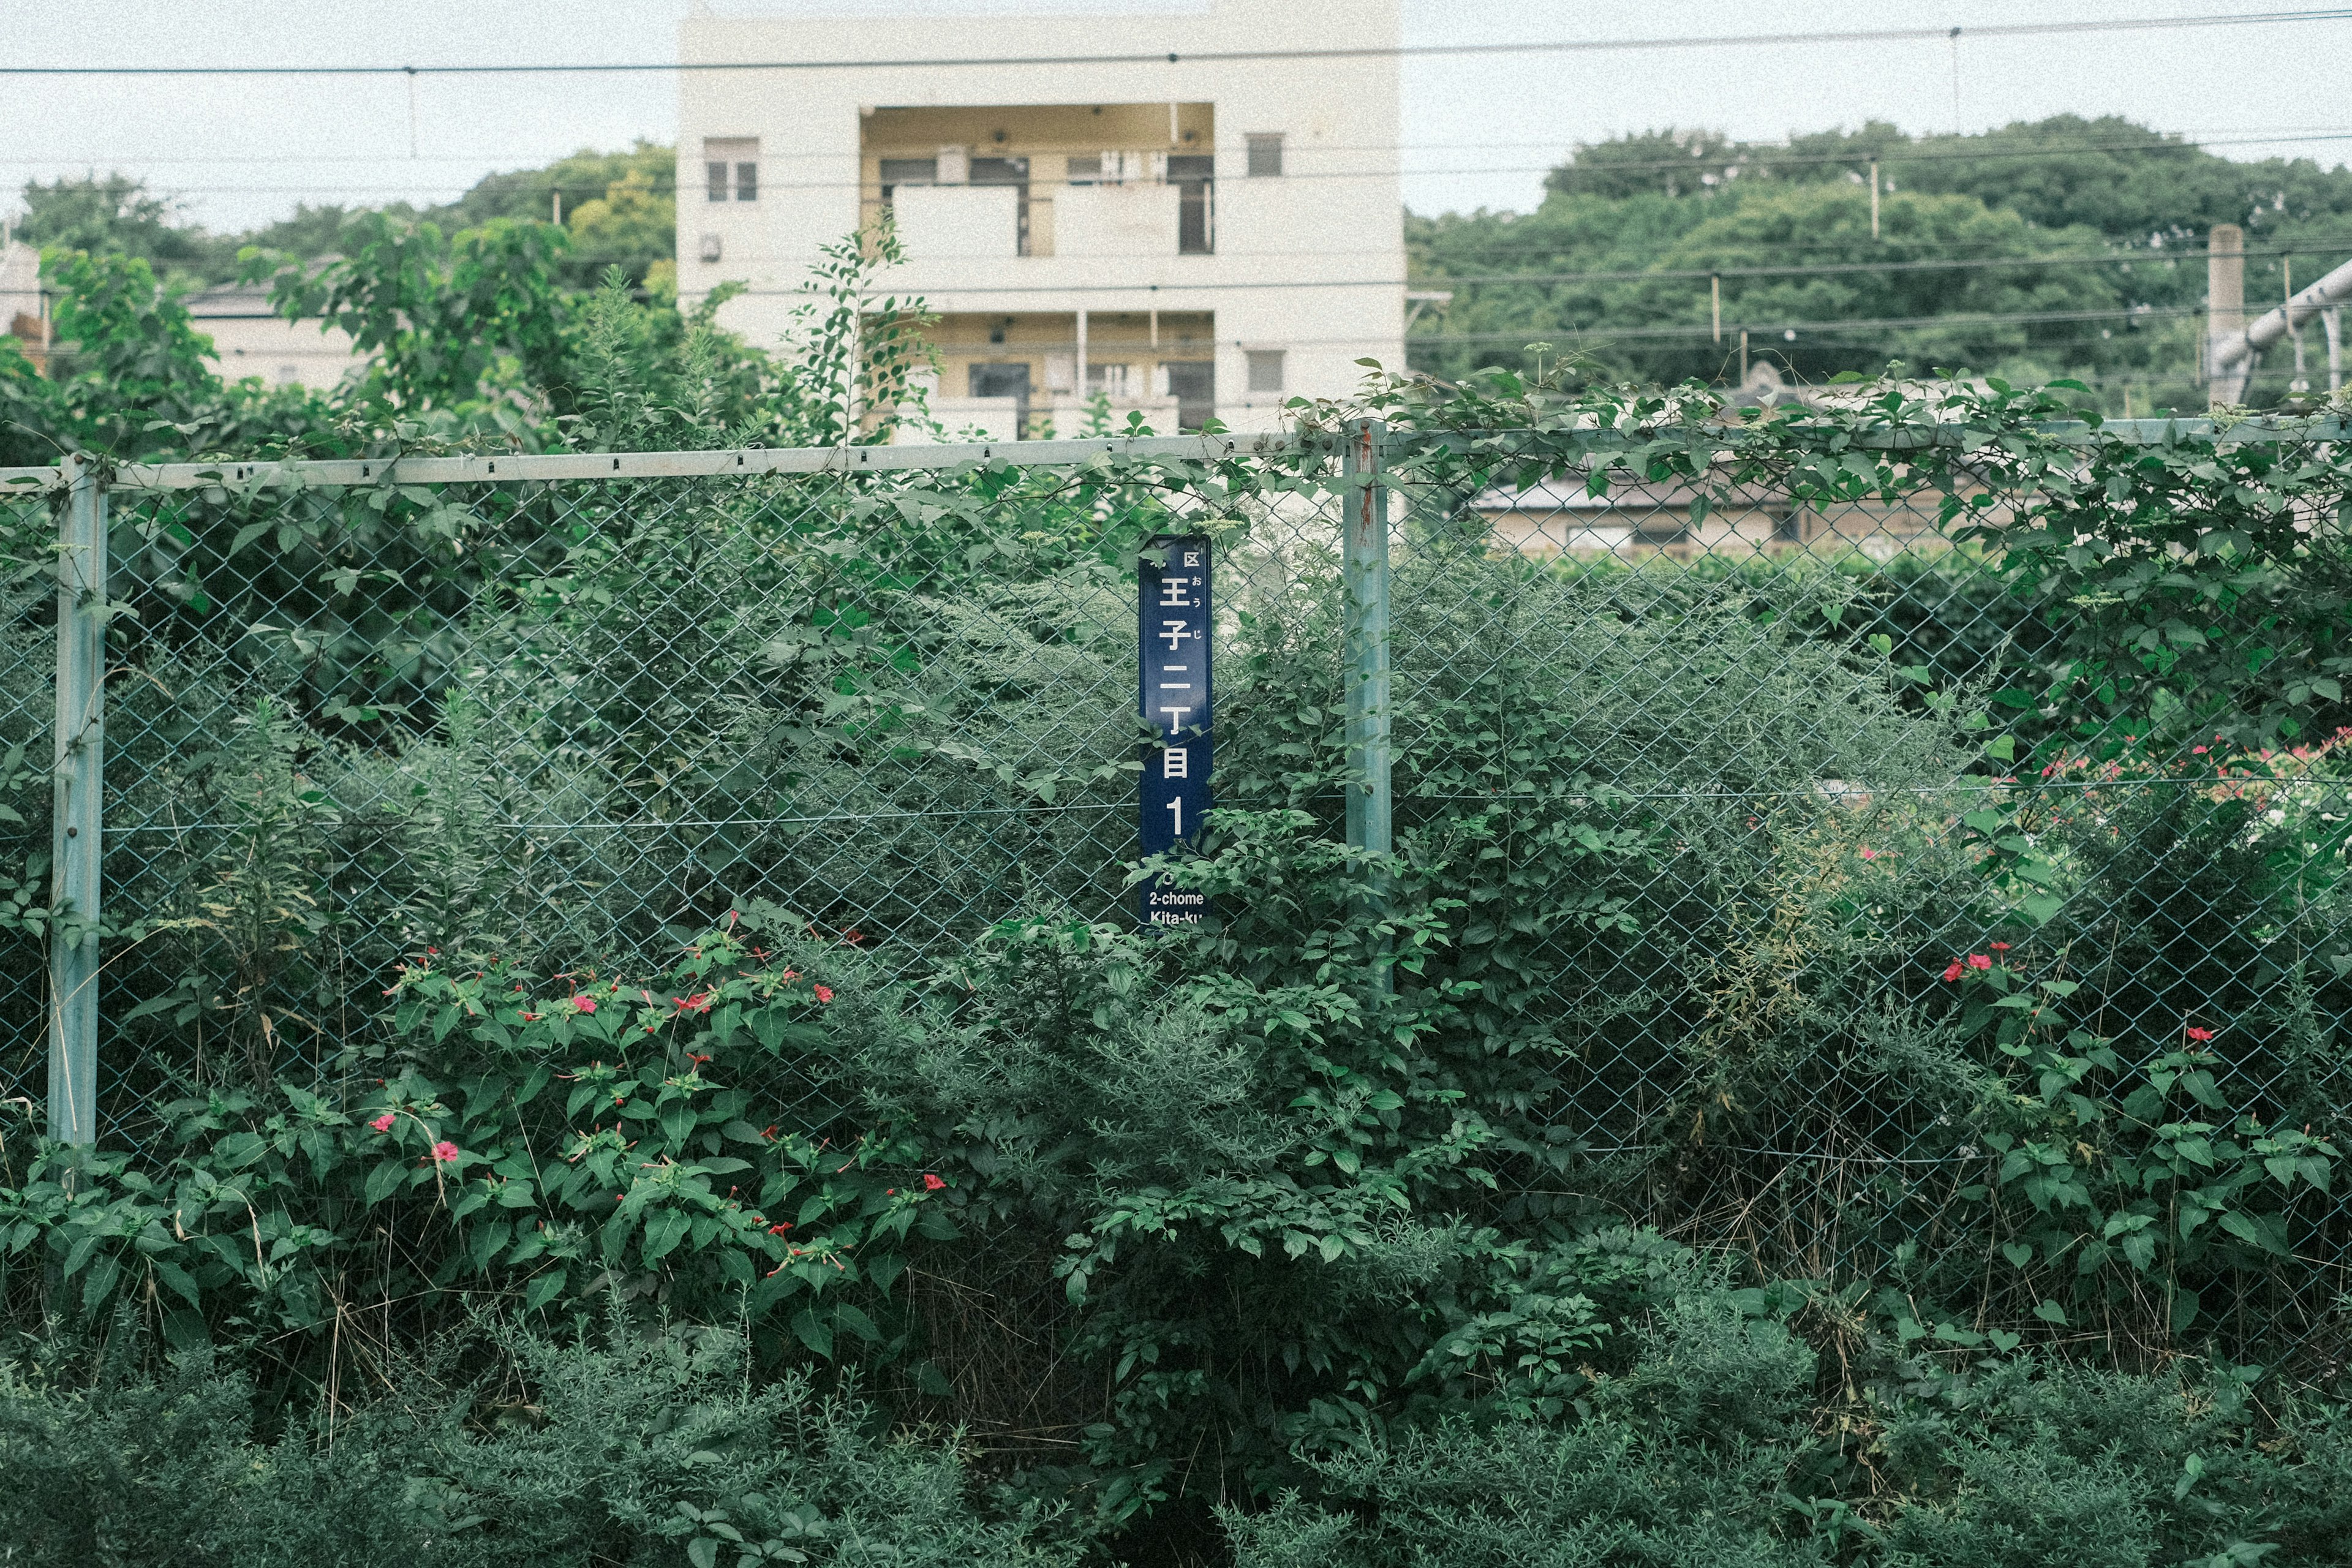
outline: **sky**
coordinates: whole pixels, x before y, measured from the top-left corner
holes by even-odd
[[[1406,44],[1813,32],[1925,26],[1961,27],[1959,42],[1824,43],[1406,60],[1402,67],[1405,196],[1413,210],[1529,209],[1540,199],[1541,174],[1576,143],[1671,124],[1761,140],[1885,119],[1914,132],[1982,128],[2063,112],[2116,114],[2214,142],[2224,156],[2311,156],[2329,167],[2352,158],[2352,106],[2330,61],[2352,60],[2352,19],[2008,39],[1969,37],[1968,28],[2006,22],[2239,15],[2289,9],[2294,0],[2133,4],[2121,0],[1939,0],[1900,6],[1852,0],[1748,0],[1740,6],[1661,0],[1640,5],[1490,0],[1402,0]],[[186,220],[238,231],[290,213],[296,204],[446,201],[492,170],[534,167],[572,151],[673,138],[676,78],[649,72],[613,76],[322,79],[0,78],[0,190],[16,191],[26,178],[121,169],[180,201]],[[104,65],[665,61],[675,58],[677,25],[695,0],[0,0],[0,63]],[[942,34],[981,52],[987,15],[1052,10],[1106,16],[1098,47],[1115,49],[1119,10],[1184,10],[1180,0],[712,0],[718,15],[918,14],[971,20]]]

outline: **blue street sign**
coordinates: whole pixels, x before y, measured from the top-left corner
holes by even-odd
[[[1157,738],[1143,748],[1140,806],[1140,844],[1146,856],[1169,852],[1178,842],[1196,840],[1211,804],[1212,715],[1210,545],[1199,536],[1163,536],[1150,540],[1139,560],[1139,712]],[[1156,877],[1140,888],[1139,914],[1145,924],[1194,924],[1209,913],[1209,897],[1201,890],[1171,888]]]

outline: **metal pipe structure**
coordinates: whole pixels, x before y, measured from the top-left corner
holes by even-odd
[[[96,1141],[98,1124],[95,1107],[100,872],[104,747],[103,691],[109,509],[101,476],[87,460],[69,457],[60,469],[68,495],[60,518],[57,642],[52,911],[63,919],[50,935],[48,1135],[64,1144],[87,1145]]]
[[[1382,471],[1386,426],[1379,420],[1355,420],[1342,427],[1340,490],[1343,583],[1345,597],[1342,662],[1348,772],[1344,825],[1349,847],[1385,856],[1392,851],[1389,497]],[[1390,890],[1384,871],[1373,870],[1364,887],[1372,913],[1386,915]],[[1370,983],[1383,995],[1393,990],[1391,950],[1381,942]]]
[[[1384,854],[1391,849],[1389,594],[1389,495],[1381,474],[1385,426],[1378,420],[1357,420],[1346,426],[1341,450],[1342,558],[1346,608],[1343,657],[1346,747],[1350,778],[1344,809],[1349,846]]]
[[[2208,359],[2210,396],[2215,405],[2242,403],[2258,354],[2307,321],[2352,299],[2352,261],[2339,266],[2250,324],[2242,325],[2242,234],[2233,226],[2216,226],[2209,243],[2209,307],[2211,323]]]

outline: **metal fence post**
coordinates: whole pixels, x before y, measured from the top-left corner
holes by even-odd
[[[61,519],[57,641],[52,916],[70,912],[76,924],[70,931],[53,919],[50,936],[51,1003],[47,1129],[52,1139],[79,1145],[95,1142],[99,947],[96,923],[100,909],[101,797],[103,784],[103,699],[108,508],[101,479],[85,460],[68,458],[68,501]]]
[[[1344,516],[1343,566],[1346,619],[1342,650],[1347,758],[1350,776],[1346,797],[1346,830],[1349,846],[1386,854],[1391,849],[1390,584],[1388,495],[1381,481],[1385,424],[1376,420],[1351,421],[1346,428],[1341,468]]]

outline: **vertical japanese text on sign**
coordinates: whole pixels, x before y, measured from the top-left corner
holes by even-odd
[[[1163,854],[1196,837],[1211,804],[1212,715],[1210,545],[1202,536],[1154,538],[1139,558],[1139,713],[1156,738],[1144,747],[1140,795],[1140,837],[1143,855]],[[1145,924],[1192,924],[1209,912],[1205,892],[1167,886],[1164,878],[1152,878],[1140,887],[1139,916]]]

